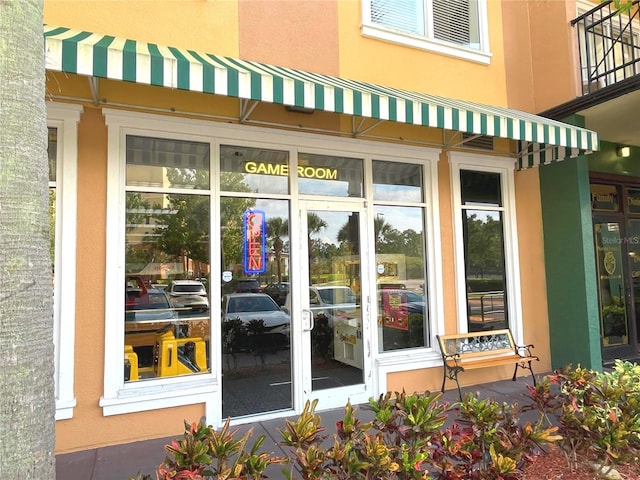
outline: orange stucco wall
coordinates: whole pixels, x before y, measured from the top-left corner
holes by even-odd
[[[508,73],[507,80],[508,107],[536,113],[571,100],[580,94],[578,89],[579,59],[572,53],[578,51],[575,41],[576,33],[575,28],[570,25],[570,21],[576,17],[576,0],[545,2],[534,1],[511,1],[501,2],[505,28],[505,68]]]
[[[266,63],[333,75],[339,75],[338,48],[338,8],[339,0],[320,0],[301,2],[286,0],[244,0],[239,3],[239,53],[242,58]]]
[[[44,23],[160,44],[238,57],[238,5],[236,1],[222,0],[156,0],[152,2],[145,0],[116,0],[98,1],[76,0],[45,0],[44,5]]]

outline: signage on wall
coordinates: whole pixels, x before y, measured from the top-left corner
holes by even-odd
[[[592,209],[596,211],[619,211],[618,191],[616,186],[610,185],[591,184],[590,187]]]
[[[249,209],[243,213],[243,226],[244,230],[243,241],[244,260],[243,265],[245,274],[257,274],[264,273],[266,269],[266,228],[265,211]]]
[[[628,213],[640,213],[640,190],[636,189],[627,189],[627,197]]]

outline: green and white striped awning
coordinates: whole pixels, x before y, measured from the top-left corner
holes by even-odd
[[[520,149],[519,162],[522,169],[575,156],[598,149],[598,133],[524,112],[441,97],[249,61],[50,25],[44,25],[46,68],[50,70],[207,93],[258,101],[436,128],[473,134],[500,137],[519,141]]]

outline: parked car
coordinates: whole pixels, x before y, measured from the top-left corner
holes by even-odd
[[[141,288],[129,287],[126,289],[125,310],[125,321],[162,321],[177,319],[176,313],[166,292],[160,289],[150,288]]]
[[[325,285],[321,286],[309,286],[309,299],[310,309],[316,319],[325,318],[329,321],[329,325],[333,325],[333,318],[336,317],[340,318],[355,313],[357,306],[357,301],[355,293],[350,287],[341,285]],[[289,293],[283,309],[287,312],[291,312],[291,296]]]
[[[280,282],[278,283],[271,283],[266,286],[263,290],[263,292],[270,296],[277,304],[281,306],[285,304],[288,295],[290,290],[290,284],[287,282]]]
[[[254,279],[241,279],[237,281],[234,289],[235,293],[260,293],[263,291],[258,280]]]
[[[222,318],[223,350],[225,354],[245,350],[249,350],[262,352],[284,348],[289,345],[290,331],[290,318],[275,302],[271,297],[262,293],[235,293],[224,295],[222,299]]]
[[[190,314],[194,312],[205,312],[209,310],[209,301],[207,292],[202,282],[194,280],[174,280],[170,282],[167,292],[170,297],[174,307],[180,309],[181,313],[186,314]]]

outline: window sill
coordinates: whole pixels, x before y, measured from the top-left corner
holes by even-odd
[[[379,369],[388,373],[392,372],[426,368],[430,368],[437,367],[442,365],[442,358],[440,354],[430,349],[421,350],[399,351],[396,353],[387,352],[379,356],[376,360]]]
[[[485,65],[490,64],[492,56],[490,52],[461,46],[454,44],[417,35],[413,35],[400,32],[379,26],[367,25],[362,25],[362,34],[363,36],[397,44],[466,60]]]
[[[212,395],[219,391],[219,384],[214,380],[210,378],[205,380],[198,380],[175,384],[163,382],[150,382],[144,385],[136,385],[128,384],[123,388],[119,390],[117,396],[112,398],[103,396],[98,404],[103,408],[103,416],[116,415],[137,412],[202,403],[212,399]]]

